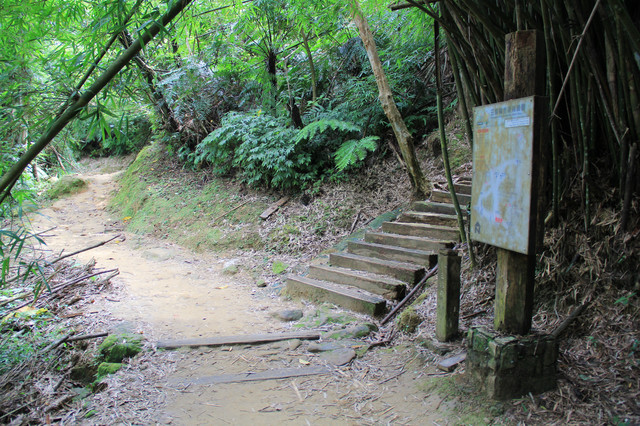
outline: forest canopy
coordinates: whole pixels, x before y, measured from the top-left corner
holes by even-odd
[[[30,188],[40,169],[64,167],[66,161],[81,154],[116,155],[135,151],[152,137],[165,143],[169,153],[192,167],[209,167],[221,175],[233,174],[246,183],[286,190],[300,189],[358,166],[373,151],[399,151],[377,98],[374,77],[353,19],[354,5],[341,2],[292,0],[214,1],[135,1],[115,0],[24,2],[7,0],[0,11],[1,87],[1,169],[3,173],[66,113],[75,118],[28,168],[15,190]],[[549,164],[553,219],[560,219],[567,203],[562,199],[575,190],[580,194],[585,227],[589,226],[593,200],[613,188],[623,227],[627,225],[637,184],[634,178],[640,125],[638,87],[640,83],[639,8],[636,2],[619,0],[585,0],[568,4],[544,0],[533,2],[483,2],[475,0],[412,1],[391,3],[370,0],[362,4],[399,109],[413,137],[419,139],[436,128],[433,20],[442,27],[446,94],[449,108],[458,107],[469,133],[471,107],[503,100],[504,88],[505,34],[518,30],[538,29],[544,39],[547,77],[544,87],[552,113]],[[120,61],[123,69],[104,81],[97,94],[90,91]],[[89,93],[89,101],[73,106]]]

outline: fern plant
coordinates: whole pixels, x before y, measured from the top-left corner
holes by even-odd
[[[359,163],[365,159],[368,152],[373,152],[377,147],[377,142],[380,138],[376,136],[368,136],[358,140],[353,139],[345,142],[341,145],[334,155],[337,170],[342,171]]]

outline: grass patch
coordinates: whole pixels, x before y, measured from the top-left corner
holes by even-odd
[[[154,144],[143,149],[121,178],[120,182],[121,188],[110,203],[110,210],[121,218],[127,218],[128,230],[140,234],[152,234],[157,237],[169,239],[197,251],[223,252],[238,249],[258,249],[262,244],[258,231],[260,224],[259,214],[267,207],[266,203],[259,201],[249,201],[238,195],[236,188],[219,179],[206,176],[207,182],[199,182],[197,174],[180,169],[176,162],[165,158],[160,145]]]

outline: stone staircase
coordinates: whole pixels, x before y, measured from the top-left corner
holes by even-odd
[[[345,252],[329,254],[328,264],[310,266],[306,276],[292,275],[287,277],[287,295],[317,302],[331,302],[344,308],[378,317],[386,312],[388,302],[398,301],[425,276],[427,269],[436,265],[438,251],[442,248],[449,248],[459,241],[457,220],[449,192],[433,190],[430,201],[419,201],[412,204],[410,211],[404,212],[395,222],[384,222],[380,230],[365,233],[362,241],[349,241]],[[454,185],[462,210],[470,201],[471,187],[467,185]]]

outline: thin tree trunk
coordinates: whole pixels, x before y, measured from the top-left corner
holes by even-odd
[[[441,67],[439,43],[440,36],[439,21],[434,19],[434,45],[437,98],[437,113],[442,154],[446,178],[456,213],[459,229],[460,236],[462,243],[468,243],[467,246],[473,268],[475,265],[475,257],[470,243],[468,240],[464,225],[464,220],[452,178],[448,154],[448,149],[446,137],[442,99],[442,84]]]
[[[307,57],[310,69],[311,76],[312,92],[312,101],[316,102],[317,94],[317,76],[313,59],[312,53],[309,46],[308,39],[308,33],[307,35],[304,30],[301,32],[303,40],[303,44]]]
[[[392,127],[400,148],[403,159],[413,187],[417,197],[424,198],[428,197],[431,193],[432,185],[423,174],[416,156],[412,137],[394,101],[391,89],[383,69],[371,31],[369,26],[357,0],[354,0],[353,18],[365,47],[376,81],[379,92],[379,99]]]
[[[9,194],[10,190],[28,165],[51,141],[99,92],[141,51],[143,45],[145,45],[159,33],[161,29],[174,19],[192,0],[179,0],[174,3],[173,7],[166,12],[159,21],[153,22],[129,48],[118,57],[100,77],[65,110],[60,116],[55,119],[48,129],[21,157],[0,179],[0,204]]]

